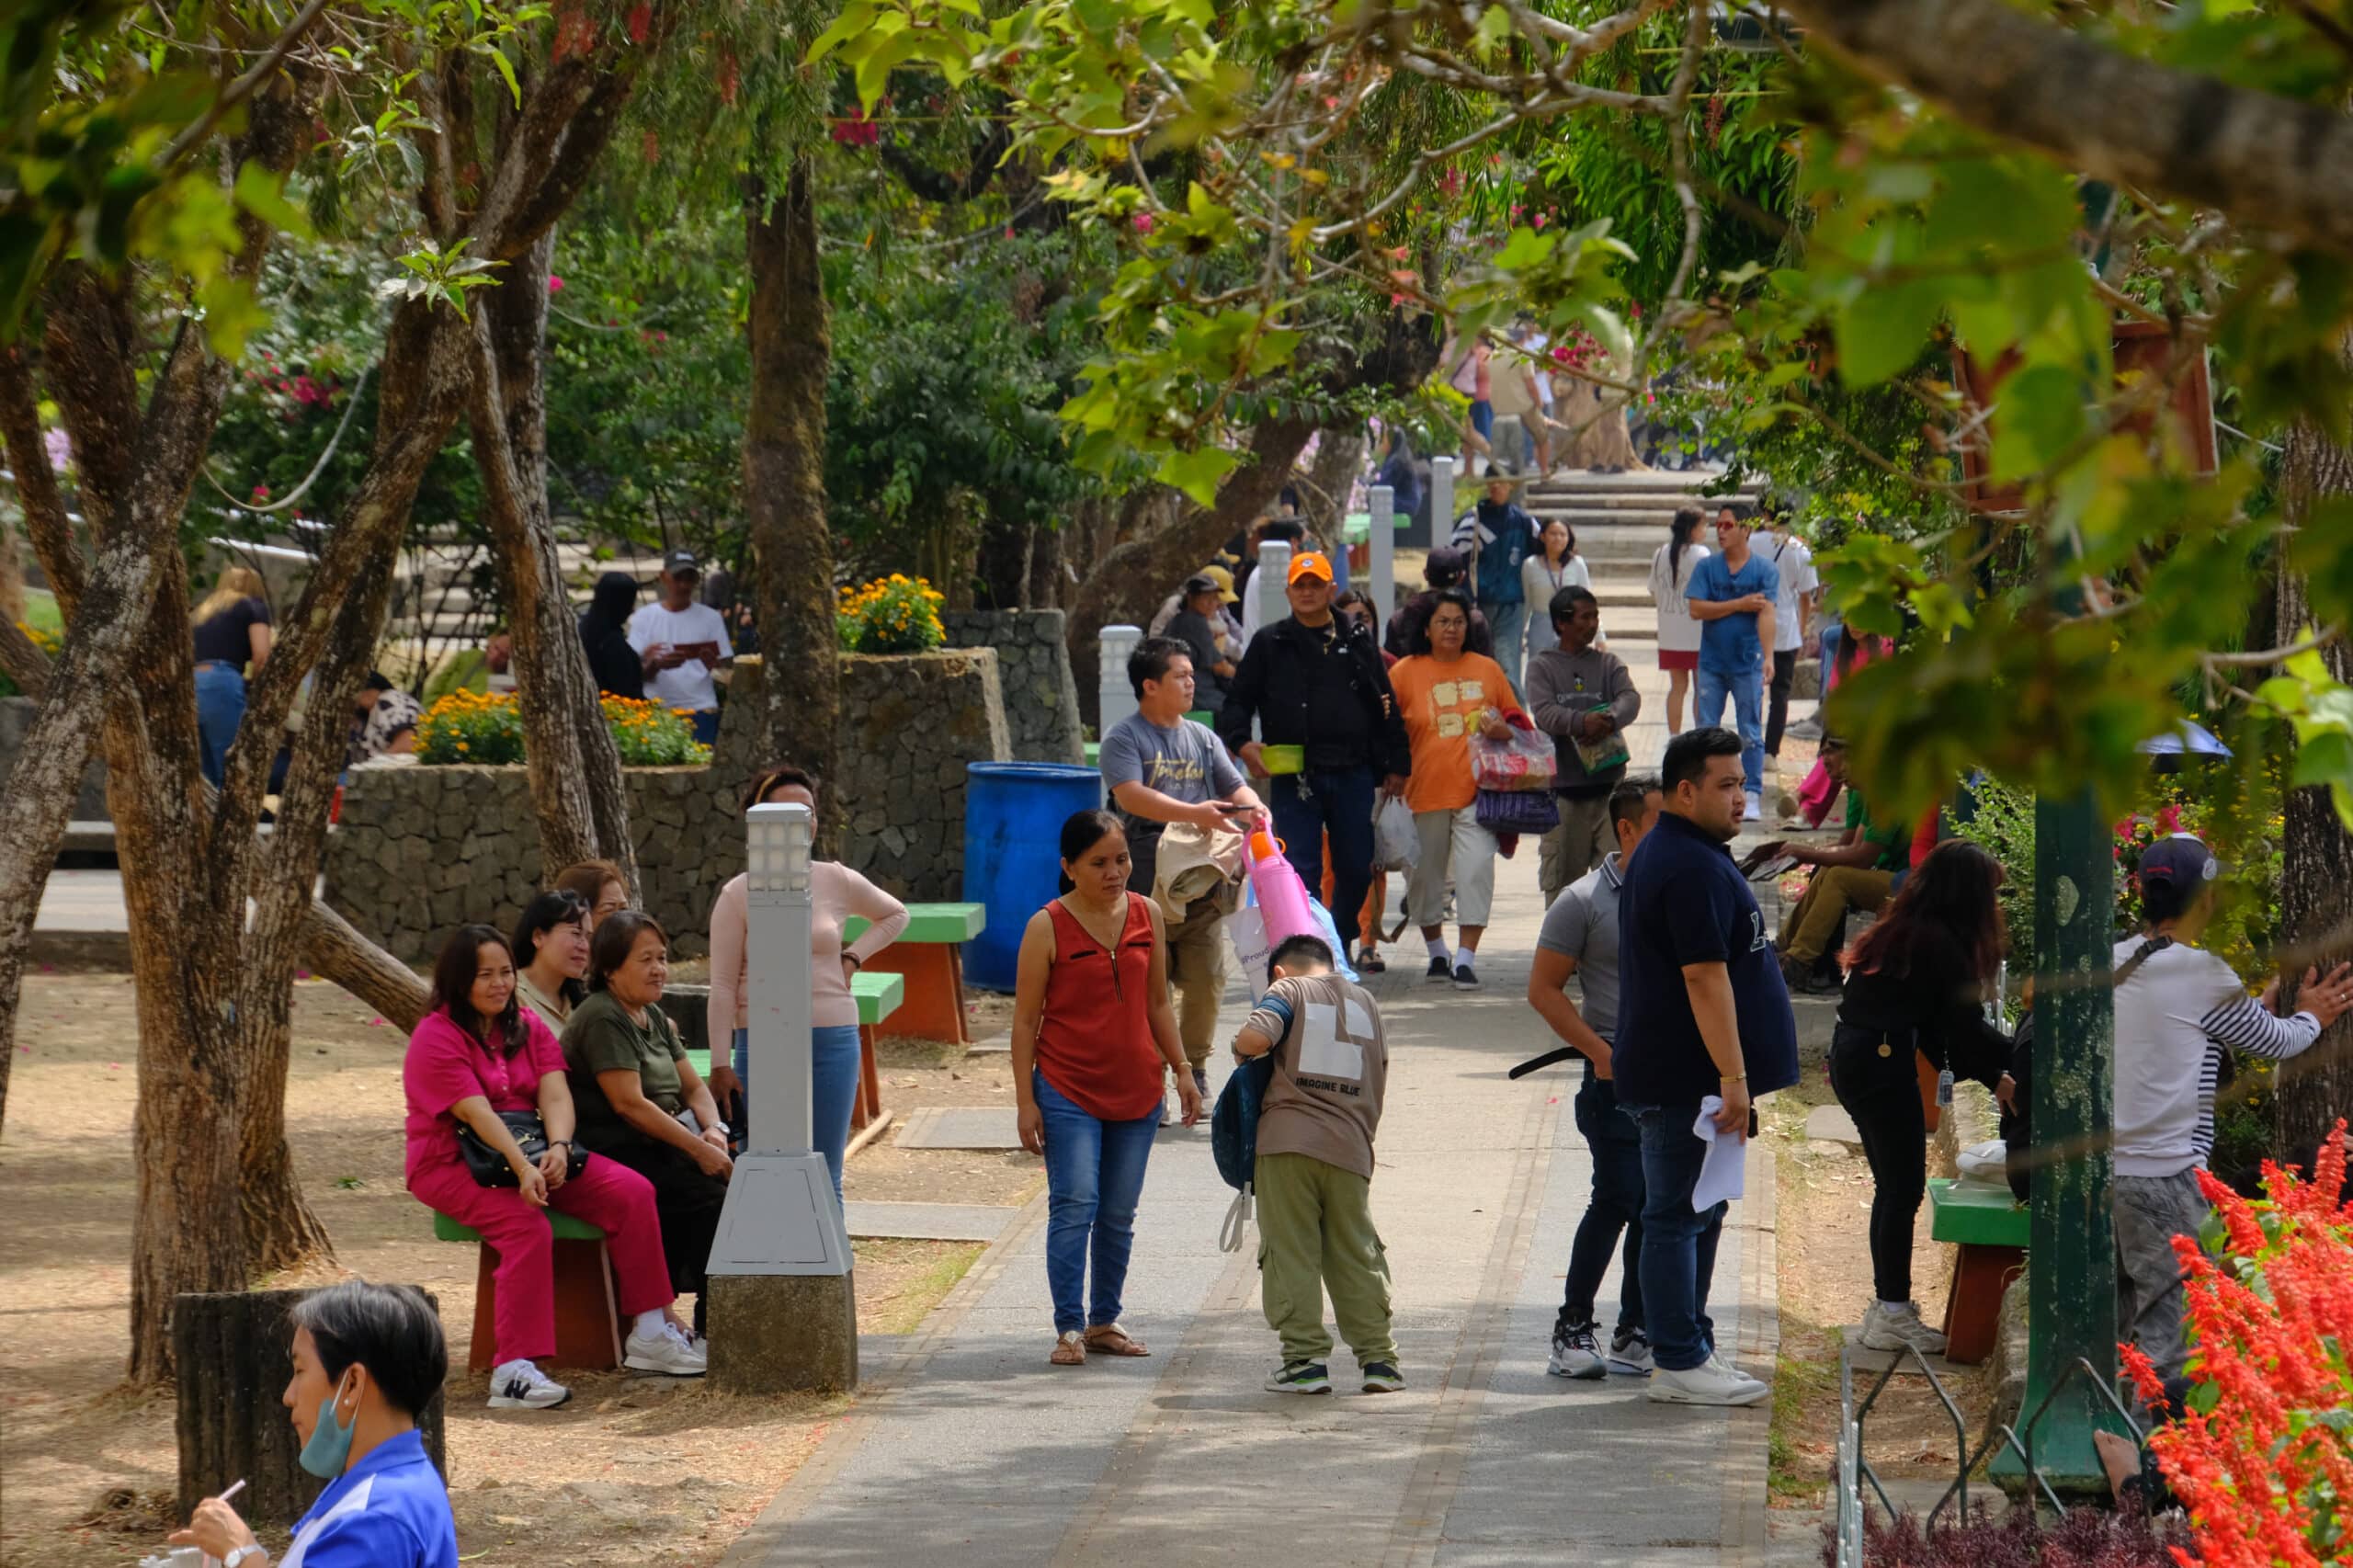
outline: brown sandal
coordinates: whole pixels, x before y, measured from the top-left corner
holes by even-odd
[[[1086,1346],[1091,1350],[1116,1357],[1131,1358],[1149,1357],[1150,1351],[1142,1342],[1133,1338],[1117,1323],[1091,1327],[1085,1336]]]
[[[1086,1359],[1087,1341],[1076,1331],[1067,1331],[1061,1335],[1050,1358],[1050,1364],[1056,1366],[1082,1366]]]

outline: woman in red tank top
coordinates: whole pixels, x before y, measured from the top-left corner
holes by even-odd
[[[1089,1350],[1117,1357],[1149,1353],[1118,1324],[1136,1210],[1162,1106],[1164,1074],[1173,1069],[1188,1128],[1199,1121],[1202,1102],[1187,1064],[1168,993],[1166,949],[1160,912],[1150,900],[1126,891],[1131,862],[1120,819],[1098,810],[1076,813],[1063,824],[1060,845],[1064,892],[1028,923],[1019,951],[1011,1045],[1022,1144],[1046,1159],[1050,1193],[1047,1265],[1058,1339],[1050,1359],[1059,1367],[1083,1364]]]

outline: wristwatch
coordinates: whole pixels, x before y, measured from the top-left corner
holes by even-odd
[[[265,1549],[259,1542],[254,1542],[236,1548],[222,1560],[222,1568],[237,1568],[248,1559],[256,1556],[266,1555]]]

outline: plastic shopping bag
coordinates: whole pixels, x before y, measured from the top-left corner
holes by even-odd
[[[1374,809],[1375,846],[1372,868],[1375,872],[1394,871],[1410,872],[1418,859],[1418,839],[1412,812],[1401,796],[1379,797]]]
[[[1512,726],[1508,739],[1498,741],[1475,733],[1470,740],[1474,782],[1482,790],[1512,790],[1549,789],[1554,781],[1558,765],[1552,738],[1537,731]]]
[[[1266,936],[1263,914],[1247,892],[1243,905],[1225,918],[1225,928],[1246,983],[1253,1005],[1263,998],[1271,983],[1267,966],[1272,950]],[[1310,896],[1308,903],[1315,931],[1335,955],[1335,971],[1351,982],[1361,981],[1338,937],[1334,918],[1321,901]]]

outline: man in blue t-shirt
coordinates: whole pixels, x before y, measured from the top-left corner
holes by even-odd
[[[1765,661],[1776,639],[1776,608],[1780,576],[1773,563],[1750,551],[1751,510],[1745,504],[1729,503],[1721,508],[1715,524],[1718,552],[1702,560],[1690,574],[1687,598],[1691,616],[1703,624],[1693,716],[1694,728],[1719,725],[1727,697],[1731,698],[1741,743],[1745,799],[1744,820],[1760,821],[1763,764],[1763,695],[1767,675]]]
[[[1725,846],[1739,830],[1743,806],[1740,737],[1714,726],[1684,732],[1668,742],[1661,780],[1662,815],[1625,867],[1620,906],[1620,1010],[1610,1064],[1619,1108],[1634,1119],[1641,1141],[1644,1187],[1640,1284],[1655,1369],[1648,1397],[1662,1402],[1715,1405],[1753,1405],[1770,1392],[1767,1385],[1738,1371],[1716,1353],[1707,1301],[1726,1202],[1695,1212],[1692,1200],[1710,1143],[1694,1132],[1705,1096],[1721,1096],[1715,1128],[1745,1138],[1754,1097],[1794,1084],[1798,1077],[1795,1019],[1760,909]]]

